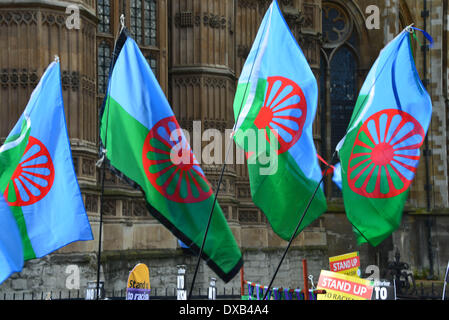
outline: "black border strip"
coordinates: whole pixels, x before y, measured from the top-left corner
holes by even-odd
[[[142,192],[145,196],[145,200],[148,211],[175,236],[184,243],[198,256],[200,252],[200,248],[190,239],[183,233],[162,214],[152,206],[146,199],[146,194],[140,186],[134,181],[112,166],[109,160],[105,157],[104,159],[106,167],[114,174],[133,188]],[[232,280],[242,267],[244,263],[243,260],[243,255],[236,265],[226,274],[203,250],[202,257],[210,268],[226,283]],[[109,73],[109,79],[110,79],[118,57],[129,35],[129,34],[125,27],[121,33],[117,41]],[[101,131],[101,122],[105,109],[108,94],[107,92],[100,111],[99,123],[99,127]],[[102,150],[104,147],[100,133],[99,142],[100,148],[99,153],[99,157],[102,158]]]

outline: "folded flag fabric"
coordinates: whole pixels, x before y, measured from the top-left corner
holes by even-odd
[[[432,102],[417,73],[412,53],[410,27],[403,31],[383,49],[368,75],[362,88],[346,135],[338,147],[342,168],[343,197],[348,219],[356,229],[359,243],[369,242],[372,246],[377,246],[393,233],[401,224],[404,205],[417,170],[420,158],[420,148],[424,142],[430,124],[432,112]]]
[[[31,121],[28,115],[24,115],[21,126],[17,128],[17,132],[10,133],[4,144],[0,147],[0,191],[4,192],[10,181],[22,157],[26,147],[28,143],[29,138],[31,129]]]
[[[248,171],[253,202],[263,211],[276,234],[286,241],[290,240],[308,203],[322,178],[322,173],[319,164],[313,138],[312,126],[315,118],[318,98],[318,88],[316,79],[302,51],[293,36],[282,15],[277,1],[273,1],[262,22],[255,40],[239,79],[234,105],[234,111],[236,124],[234,139],[237,145],[247,153]],[[320,187],[300,227],[298,233],[324,213],[327,208],[324,191]]]
[[[338,186],[341,191],[342,188],[342,180],[341,167],[341,163],[339,163],[334,166],[333,175],[332,181]]]
[[[25,260],[40,258],[75,241],[85,241],[93,239],[92,233],[75,173],[67,130],[62,95],[60,66],[59,60],[50,64],[33,93],[23,114],[9,135],[7,141],[22,132],[24,127],[30,127],[29,138],[24,140],[27,144],[20,143],[21,148],[9,149],[20,156],[19,161],[0,161],[4,171],[13,172],[9,181],[1,180],[1,191],[14,216],[22,237],[23,255]]]
[[[130,182],[142,189],[150,212],[180,240],[198,254],[202,245],[208,220],[213,206],[214,196],[211,185],[207,180],[186,139],[163,92],[149,66],[134,40],[128,36],[126,29],[121,34],[116,46],[116,58],[109,81],[108,93],[105,100],[101,123],[101,140],[106,150],[106,158],[110,165]],[[218,202],[214,210],[202,257],[224,282],[228,282],[238,273],[243,263],[241,252],[222,212]]]

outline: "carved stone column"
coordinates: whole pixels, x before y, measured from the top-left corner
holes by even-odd
[[[170,32],[169,96],[172,107],[182,128],[190,132],[192,145],[197,158],[211,183],[215,192],[225,157],[226,149],[225,133],[226,129],[232,129],[234,123],[233,112],[233,102],[236,84],[234,56],[235,46],[234,24],[235,0],[186,1],[174,0],[169,2]],[[225,215],[229,221],[237,220],[237,208],[235,201],[235,167],[233,158],[229,157],[220,191],[219,203]],[[194,121],[196,127],[200,130],[193,130]],[[240,236],[236,235],[238,241]]]
[[[95,164],[97,156],[97,138],[98,134],[96,98],[96,61],[91,58],[96,56],[95,40],[96,32],[96,21],[94,1],[23,1],[17,2],[0,3],[0,45],[3,49],[0,53],[0,141],[6,137],[23,112],[32,92],[48,65],[53,61],[55,55],[60,57],[63,96],[69,135],[72,144],[74,163],[77,175],[90,211],[98,208],[94,196],[85,194],[88,189],[94,191],[97,183]],[[67,6],[71,3],[75,4],[79,10],[79,28],[67,29],[66,22],[70,14],[66,13]]]

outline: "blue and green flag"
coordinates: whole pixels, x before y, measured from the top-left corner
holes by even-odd
[[[246,61],[239,80],[234,105],[234,111],[236,123],[234,139],[237,145],[247,153],[248,171],[253,202],[264,212],[275,233],[285,240],[290,240],[300,219],[322,178],[322,173],[320,168],[314,143],[312,127],[316,113],[318,97],[318,88],[316,79],[302,51],[296,41],[283,17],[277,1],[273,1],[262,22],[252,48]],[[309,225],[326,211],[327,206],[323,188],[319,188],[300,227],[299,232]]]
[[[383,49],[368,75],[360,93],[346,136],[338,146],[341,164],[343,195],[347,217],[354,227],[359,243],[369,242],[372,246],[377,246],[394,232],[401,224],[404,205],[417,170],[421,156],[420,149],[423,144],[430,124],[432,113],[432,104],[431,99],[420,79],[415,66],[411,44],[413,28],[408,27]]]
[[[112,167],[131,183],[136,185],[143,191],[150,213],[172,232],[180,240],[198,254],[202,245],[209,217],[213,207],[214,195],[212,188],[194,155],[165,96],[147,62],[136,43],[124,29],[117,43],[116,57],[110,77],[108,90],[101,121],[101,140],[106,150],[106,157]],[[218,203],[214,210],[202,257],[224,282],[228,282],[238,273],[243,263],[241,252]]]
[[[21,235],[23,254],[25,260],[40,258],[75,241],[82,241],[93,240],[91,229],[86,212],[73,165],[70,144],[67,131],[62,94],[60,66],[59,61],[55,61],[47,68],[38,85],[32,94],[23,114],[11,132],[0,152],[0,190],[13,214]]]

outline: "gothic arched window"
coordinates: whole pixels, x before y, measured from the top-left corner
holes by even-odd
[[[330,160],[335,150],[337,145],[345,135],[356,103],[358,91],[358,58],[357,53],[358,39],[358,35],[353,22],[346,10],[338,4],[333,2],[323,2],[322,18],[323,38],[324,41],[322,50],[321,63],[320,95],[321,105],[326,115],[322,121],[323,136],[327,138],[322,150],[323,155]],[[329,182],[326,190],[329,196],[341,196],[339,190]],[[334,165],[339,159],[334,159]]]
[[[357,97],[357,83],[356,79],[357,65],[356,58],[350,49],[346,46],[342,46],[334,54],[330,63],[330,75],[331,119],[331,150],[335,150],[341,139],[345,136],[355,105]]]

